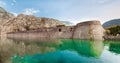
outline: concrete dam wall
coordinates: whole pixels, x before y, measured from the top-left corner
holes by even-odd
[[[14,32],[7,33],[7,37],[10,38],[16,38],[22,39],[24,38],[29,39],[33,38],[32,39],[36,38],[34,39],[39,38],[37,39],[42,38],[48,38],[52,39],[56,38],[58,39],[60,38],[65,39],[63,38],[68,39],[86,39],[90,40],[88,39],[93,40],[103,40],[104,30],[99,21],[85,21],[87,22],[82,22],[77,24],[74,26],[64,26],[60,25],[55,27],[41,28],[34,30],[28,31]]]

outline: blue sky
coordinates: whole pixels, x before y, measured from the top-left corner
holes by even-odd
[[[81,22],[87,20],[100,20],[102,24],[103,23],[109,20],[114,19],[120,18],[120,0],[0,0],[0,6],[1,6],[7,10],[7,11],[16,15],[20,14],[21,13],[22,13],[30,15],[35,15],[39,17],[44,17],[53,18],[63,21],[69,21],[75,23]]]

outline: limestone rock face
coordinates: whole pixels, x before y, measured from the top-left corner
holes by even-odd
[[[36,17],[31,15],[27,15],[21,14],[16,17],[12,14],[8,13],[6,10],[1,7],[0,8],[0,35],[4,35],[8,32],[12,32],[25,31],[36,29],[41,28],[48,27],[52,27],[60,25],[65,25],[58,20],[50,18],[44,18]]]
[[[2,24],[7,21],[13,17],[15,17],[13,15],[9,13],[1,7],[0,8],[0,24]]]
[[[8,32],[12,32],[25,31],[37,29],[47,27],[52,27],[60,25],[65,25],[58,20],[50,18],[41,18],[30,15],[27,15],[21,14],[19,15],[18,16],[13,18],[6,22],[2,25],[1,34],[6,34]]]
[[[13,15],[9,13],[1,7],[0,8],[0,32],[1,32],[3,28],[3,24],[7,22],[13,18],[15,17]]]

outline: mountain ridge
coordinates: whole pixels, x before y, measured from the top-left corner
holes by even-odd
[[[113,19],[104,23],[102,26],[105,28],[108,28],[114,26],[120,26],[120,18],[118,19]]]
[[[9,32],[25,31],[26,31],[34,29],[37,29],[43,27],[52,27],[60,25],[65,25],[63,23],[56,19],[50,18],[45,18],[47,17],[44,18],[38,17],[31,15],[19,14],[18,16],[14,16],[14,15],[8,12],[4,9],[1,7],[0,8],[0,30],[1,34],[5,34]]]

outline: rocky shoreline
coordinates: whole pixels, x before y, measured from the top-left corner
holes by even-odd
[[[108,40],[120,40],[120,35],[117,36],[107,35],[103,37],[105,38],[103,39]]]

